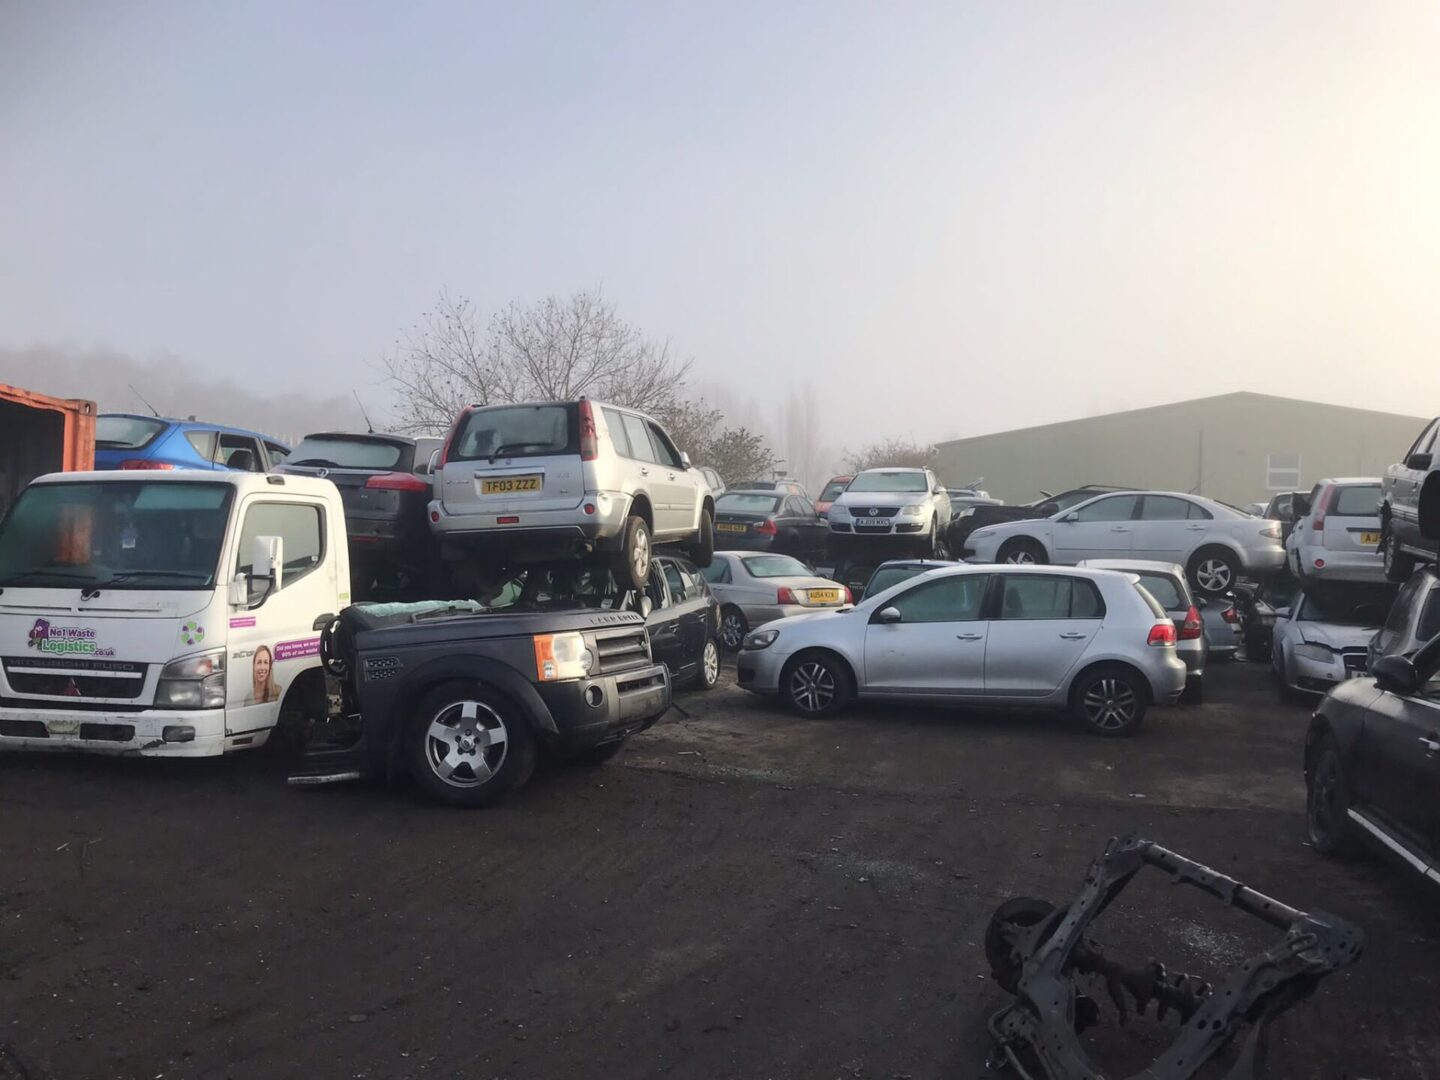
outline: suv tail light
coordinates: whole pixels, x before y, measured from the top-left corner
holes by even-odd
[[[1175,646],[1177,638],[1176,631],[1172,621],[1159,622],[1152,626],[1147,639],[1147,646],[1160,647]]]
[[[119,468],[123,470],[172,470],[176,467],[170,463],[142,459],[128,459],[121,462]]]
[[[1203,636],[1203,623],[1198,608],[1192,604],[1188,611],[1178,636],[1179,640],[1196,640]],[[1151,644],[1156,643],[1151,640]]]
[[[370,476],[364,485],[368,489],[372,489],[418,492],[427,492],[431,490],[431,484],[420,477],[410,473],[400,472],[391,472]]]
[[[1317,533],[1323,531],[1327,512],[1335,487],[1326,485],[1322,490],[1313,507],[1312,526],[1313,531]]]
[[[598,435],[594,415],[593,406],[589,400],[582,399],[578,406],[580,449],[581,459],[586,462],[595,461],[598,456]]]
[[[462,408],[448,432],[445,439],[437,465],[437,469],[443,467],[447,462],[453,443],[466,419],[477,406],[472,405]]]
[[[799,604],[793,590],[788,587],[780,587],[777,591],[777,596],[776,601],[777,605],[789,605],[793,606]]]
[[[774,521],[769,519],[756,523],[753,528],[757,534],[768,536],[774,536],[778,534],[778,529]]]
[[[1240,621],[1239,615],[1237,609],[1232,605],[1222,612],[1221,618],[1228,624],[1237,625]]]

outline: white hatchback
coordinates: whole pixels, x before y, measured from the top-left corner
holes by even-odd
[[[1384,582],[1386,578],[1380,544],[1382,533],[1380,515],[1381,482],[1378,477],[1321,480],[1302,504],[1303,516],[1298,517],[1285,545],[1290,571],[1303,580]]]

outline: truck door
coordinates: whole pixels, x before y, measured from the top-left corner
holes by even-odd
[[[235,747],[262,740],[276,723],[285,693],[303,671],[318,665],[319,633],[313,627],[318,615],[336,611],[339,584],[336,545],[344,545],[344,534],[336,536],[327,527],[326,505],[323,501],[255,494],[242,503],[234,548],[230,557],[228,579],[242,574],[250,583],[246,603],[230,608],[227,661],[227,735]],[[278,590],[269,581],[255,578],[252,563],[257,536],[281,537],[283,566]]]

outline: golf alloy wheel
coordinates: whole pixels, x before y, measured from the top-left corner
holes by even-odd
[[[1108,675],[1095,681],[1086,691],[1082,699],[1082,705],[1087,723],[1097,730],[1104,732],[1120,732],[1134,725],[1139,711],[1139,699],[1133,689],[1124,679]]]
[[[489,782],[503,765],[509,748],[509,733],[501,716],[484,702],[465,700],[446,705],[430,722],[425,738],[425,759],[435,777],[447,785],[458,788],[475,788]]]
[[[836,677],[830,668],[819,661],[807,660],[796,666],[790,676],[790,696],[796,706],[803,712],[812,713],[822,712],[835,701],[837,693]]]

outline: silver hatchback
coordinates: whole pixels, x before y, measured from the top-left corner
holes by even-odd
[[[579,401],[468,407],[457,418],[438,457],[429,520],[447,561],[461,562],[476,556],[510,566],[593,552],[611,557],[617,578],[641,589],[648,577],[653,544],[679,543],[698,566],[708,566],[713,552],[714,499],[705,478],[656,421],[634,410],[583,399]]]

